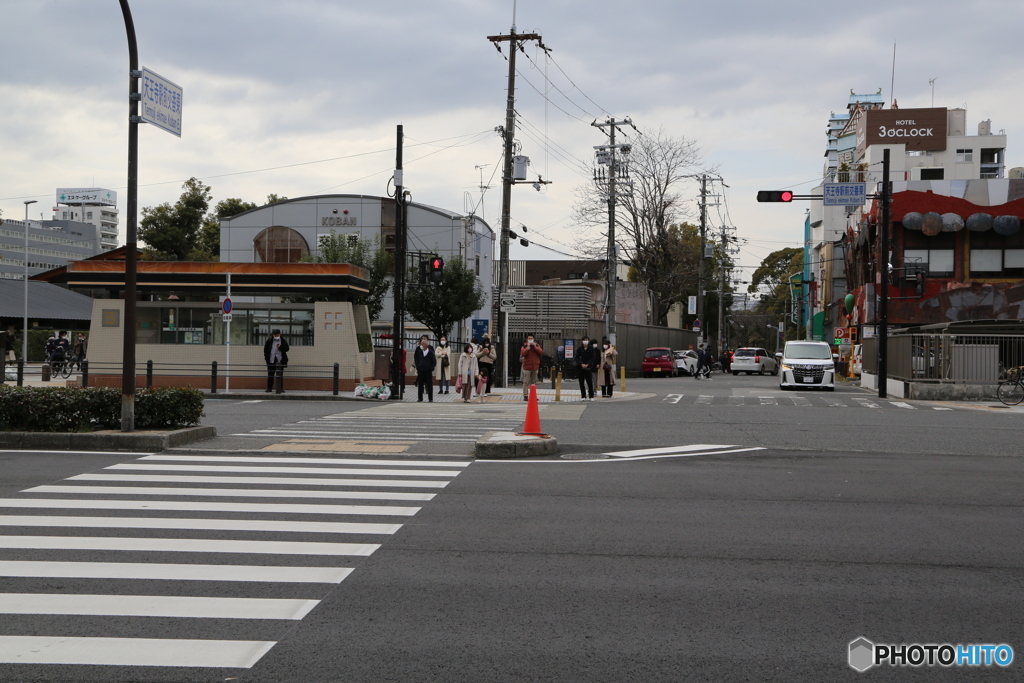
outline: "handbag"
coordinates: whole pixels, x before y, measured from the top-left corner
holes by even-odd
[[[448,355],[444,355],[443,357],[442,355],[442,360],[441,364],[442,368],[448,368],[450,365],[450,361]]]
[[[461,392],[463,385],[463,378],[460,373],[460,375],[456,378],[455,383],[455,388],[457,392]]]

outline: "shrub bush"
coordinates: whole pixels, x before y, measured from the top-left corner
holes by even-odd
[[[368,333],[357,333],[357,343],[359,352],[365,353],[374,351],[372,335]]]
[[[11,431],[57,432],[75,432],[119,428],[121,416],[121,390],[113,388],[14,387],[3,384],[0,388],[0,429]],[[142,390],[136,394],[135,423],[137,429],[166,429],[198,425],[204,414],[203,394],[197,389],[189,387]]]

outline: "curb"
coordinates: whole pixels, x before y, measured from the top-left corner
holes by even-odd
[[[0,432],[0,448],[7,449],[32,450],[107,451],[161,451],[169,448],[216,437],[216,426],[200,426],[170,431],[154,430],[126,433],[114,430],[106,430],[88,433],[16,432]]]
[[[519,435],[512,432],[486,432],[476,443],[474,449],[474,457],[481,459],[500,459],[543,456],[555,454],[558,450],[558,443],[554,437],[542,437]]]

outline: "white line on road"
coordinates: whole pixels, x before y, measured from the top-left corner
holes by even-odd
[[[954,409],[947,407],[933,407],[934,410],[943,411],[950,411]]]
[[[355,499],[374,500],[430,501],[437,494],[431,493],[418,493],[373,491],[262,489],[239,488],[233,489],[159,487],[67,485],[43,485],[24,490],[22,493],[68,493],[80,495],[136,495],[234,497],[287,498]]]
[[[699,395],[694,404],[698,404],[709,405],[713,403],[714,397],[713,395]]]
[[[890,401],[890,404],[897,407],[905,409],[915,409],[913,406],[904,402]]]
[[[325,543],[273,541],[227,540],[222,539],[85,537],[37,536],[0,536],[0,548],[11,549],[104,550],[142,552],[189,552],[345,556],[369,556],[381,546],[377,544]]]
[[[30,636],[0,636],[0,663],[78,665],[194,667],[233,668],[250,668],[264,656],[277,642],[271,641],[188,640],[164,639]]]
[[[863,407],[874,409],[880,408],[880,405],[869,400],[864,398],[856,398],[852,399],[856,401]]]
[[[792,396],[791,399],[795,406],[802,407],[808,407],[812,406],[811,401],[805,397],[799,396]]]
[[[104,468],[108,470],[184,471],[258,473],[332,474],[339,475],[413,476],[436,477],[455,477],[459,475],[460,471],[400,470],[325,468],[302,467],[276,467],[196,465],[182,464],[178,465],[122,463]]]
[[[389,535],[396,533],[403,525],[397,524],[344,523],[340,522],[308,522],[273,520],[188,519],[182,518],[51,516],[30,515],[0,515],[0,526],[104,528],[204,530],[306,533],[380,534]]]
[[[66,480],[133,482],[240,484],[273,484],[296,485],[332,486],[385,487],[416,488],[445,488],[450,481],[424,480],[394,480],[344,479],[301,477],[269,477],[225,476],[138,474],[83,474],[70,477]]]
[[[775,397],[767,396],[759,396],[760,405],[779,405]]]
[[[342,432],[338,433],[310,432],[297,432],[266,430],[260,433],[235,433],[230,436],[270,439],[285,437],[293,439],[313,439],[331,441],[395,441],[400,443],[430,441],[461,443],[475,443],[479,436],[463,438],[454,438],[447,436],[433,436],[429,437],[404,435],[383,435],[371,432]],[[506,430],[512,430],[514,426],[509,426]]]
[[[76,562],[17,561],[0,561],[0,576],[35,578],[77,578],[203,581],[260,582],[287,583],[340,583],[352,572],[352,568],[239,565],[217,565],[149,563]]]
[[[126,616],[188,618],[262,619],[301,620],[318,604],[320,600],[261,598],[241,598],[129,595],[101,595],[25,593],[0,594],[0,614],[28,614],[102,616]]]
[[[421,508],[417,507],[367,506],[312,504],[229,503],[198,501],[118,500],[27,499],[9,499],[0,499],[0,508],[82,509],[125,510],[145,510],[258,513],[267,514],[314,514],[388,516],[414,516]]]
[[[723,449],[734,448],[734,445],[694,444],[696,445],[688,445],[627,451],[609,452],[603,454],[622,458],[649,455],[677,453],[682,453],[694,451],[702,451],[712,449]]]
[[[827,397],[823,397],[823,399],[830,407],[843,408],[848,407],[846,403],[839,399],[831,398]]]
[[[683,398],[684,394],[668,394],[663,400],[663,402],[669,402],[673,404],[678,404],[681,399]]]
[[[385,460],[313,457],[306,457],[244,456],[175,455],[152,455],[138,459],[147,461],[156,460],[187,462],[229,462],[238,463],[261,462],[310,464],[362,465],[386,467],[396,466],[405,467],[413,466],[422,467],[466,467],[473,461],[440,461],[418,460]],[[381,474],[389,471],[381,469]]]

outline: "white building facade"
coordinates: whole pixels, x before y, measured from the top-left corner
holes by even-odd
[[[396,207],[394,198],[362,195],[320,195],[287,200],[261,207],[221,220],[220,257],[221,262],[297,262],[308,254],[315,254],[321,237],[334,233],[380,242],[388,251],[394,251],[395,243]],[[468,337],[473,320],[490,319],[492,295],[492,268],[495,234],[488,224],[475,215],[466,216],[424,204],[412,203],[407,208],[409,266],[407,270],[407,282],[418,282],[419,273],[415,253],[437,255],[447,261],[458,257],[477,275],[487,303],[466,320],[456,337]],[[393,296],[389,293],[379,319],[371,322],[375,332],[385,332],[391,329],[394,313]],[[416,329],[416,323],[410,323],[409,329]]]
[[[119,239],[117,196],[115,191],[102,188],[56,188],[56,203],[52,210],[54,220],[73,221],[94,225],[99,232],[101,251],[109,251],[117,248]]]

